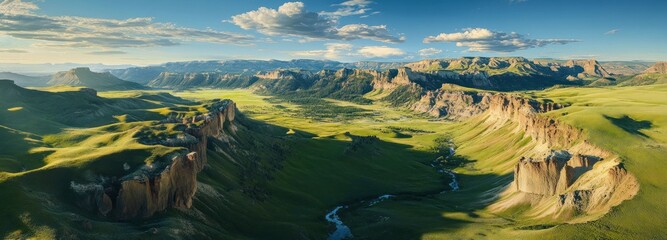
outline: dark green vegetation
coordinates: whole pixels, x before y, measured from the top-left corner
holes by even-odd
[[[626,115],[616,118],[609,116],[605,115],[604,117],[618,127],[628,132],[628,133],[640,135],[645,137],[649,137],[640,131],[641,130],[650,129],[652,126],[652,122],[645,120],[641,121],[635,120],[630,117]]]
[[[2,79],[13,80],[16,84],[20,86],[25,86],[40,87],[47,86],[47,82],[49,78],[48,76],[30,76],[19,74],[8,72],[0,72],[0,79]]]
[[[297,97],[293,95],[289,95],[285,96],[278,96],[270,98],[267,101],[271,103],[279,104],[284,103],[293,104],[298,106],[298,110],[294,111],[285,109],[283,111],[289,112],[293,117],[307,118],[320,121],[344,121],[366,117],[370,115],[371,113],[363,109],[351,106],[340,106],[320,98],[310,97]]]
[[[2,110],[3,147],[11,147],[10,159],[2,158],[0,192],[12,197],[3,201],[0,235],[7,238],[137,238],[276,238],[280,239],[311,238],[322,239],[331,228],[323,219],[323,214],[340,202],[353,201],[388,193],[431,192],[441,189],[444,180],[427,165],[435,157],[432,153],[413,150],[408,145],[386,142],[376,137],[364,137],[346,134],[321,138],[311,138],[313,134],[301,131],[286,136],[287,129],[238,116],[237,126],[225,130],[225,138],[210,138],[207,152],[209,164],[199,176],[199,186],[193,207],[189,209],[172,209],[144,220],[119,222],[85,210],[78,205],[79,196],[71,189],[86,186],[77,184],[108,178],[118,178],[128,174],[125,165],[132,169],[154,164],[181,150],[175,148],[151,144],[181,128],[178,124],[162,124],[155,120],[193,115],[205,111],[206,102],[199,103],[187,101],[167,94],[134,94],[132,98],[100,98],[86,90],[54,93],[23,89],[4,81],[3,103],[11,102],[22,110]],[[54,114],[48,104],[52,103],[59,98],[60,114]],[[35,123],[11,121],[12,117],[23,117]],[[40,119],[17,114],[27,110]],[[97,111],[90,113],[85,110],[93,105]],[[373,148],[374,154],[367,154]]]
[[[664,187],[665,131],[665,85],[634,87],[576,88],[556,88],[523,94],[544,102],[552,102],[568,106],[545,114],[584,130],[593,142],[620,155],[627,169],[638,177],[641,184],[639,195],[615,208],[609,214],[588,223],[565,224],[519,218],[530,206],[520,206],[501,213],[490,211],[489,207],[512,179],[512,170],[519,158],[542,146],[510,122],[495,122],[491,116],[483,115],[457,122],[428,118],[402,108],[420,100],[426,91],[439,89],[443,83],[434,78],[409,77],[407,83],[376,87],[375,77],[365,72],[351,74],[354,70],[347,70],[318,77],[295,75],[301,71],[281,71],[282,77],[271,79],[245,75],[241,78],[195,76],[188,87],[251,88],[257,95],[247,90],[194,90],[163,93],[150,91],[99,92],[84,88],[51,89],[47,92],[21,88],[8,81],[0,82],[0,195],[7,196],[0,205],[0,236],[5,238],[156,239],[323,239],[335,229],[323,216],[337,206],[349,205],[339,216],[358,239],[559,239],[575,236],[582,239],[664,239],[666,191]],[[163,139],[189,140],[181,131],[188,126],[173,120],[207,113],[207,107],[220,98],[234,98],[241,111],[234,126],[226,126],[221,137],[211,137],[206,148],[209,163],[198,176],[198,185],[192,208],[167,210],[144,220],[118,221],[82,208],[72,186],[126,176],[136,169],[168,162],[170,157],[185,150]],[[479,70],[475,65],[452,65],[432,70]],[[451,192],[451,176],[444,169],[453,169],[462,189]],[[512,67],[499,64],[515,74],[534,71],[521,64]],[[386,194],[396,196],[376,204],[368,203]],[[490,61],[483,70],[502,75],[506,73],[488,68]],[[386,71],[388,78],[399,76],[399,72]],[[173,81],[168,84],[182,84],[183,77]],[[583,84],[590,81],[585,79],[568,84]]]

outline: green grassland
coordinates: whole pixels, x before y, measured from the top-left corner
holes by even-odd
[[[512,179],[511,170],[520,156],[530,153],[535,143],[508,124],[499,126],[487,123],[483,115],[463,122],[436,120],[378,101],[368,104],[329,99],[294,99],[257,95],[248,90],[204,89],[163,93],[152,91],[101,92],[99,119],[88,123],[75,119],[58,117],[44,106],[21,99],[0,106],[0,120],[8,123],[0,129],[0,145],[13,151],[0,153],[0,194],[8,196],[0,207],[0,236],[7,238],[146,238],[323,239],[335,228],[323,218],[335,206],[351,204],[389,193],[400,196],[369,207],[359,207],[339,214],[356,238],[364,239],[560,239],[564,238],[593,239],[664,238],[667,191],[663,185],[667,156],[667,85],[634,87],[584,88],[561,88],[521,93],[541,100],[562,103],[570,106],[547,114],[585,130],[594,143],[613,151],[623,158],[625,167],[639,178],[641,188],[639,195],[615,208],[606,216],[590,223],[557,225],[549,222],[530,222],[515,218],[512,214],[521,212],[521,208],[498,215],[485,209]],[[179,149],[145,145],[138,142],[136,133],[148,131],[155,136],[169,134],[170,129],[155,129],[155,120],[170,116],[187,116],[206,111],[202,104],[209,99],[233,99],[245,117],[240,118],[240,130],[232,135],[237,147],[218,141],[209,144],[209,166],[200,174],[198,191],[192,209],[172,209],[142,221],[116,222],[79,210],[73,202],[69,187],[70,182],[102,175],[123,175],[122,163],[140,166]],[[448,189],[449,177],[438,173],[429,165],[439,154],[432,148],[442,138],[450,138],[456,146],[456,158],[463,162],[455,170],[461,187],[460,191],[439,193]],[[354,138],[360,136],[377,136],[379,141],[350,150]],[[40,115],[42,120],[14,120],[22,112]],[[378,100],[384,98],[383,93],[370,93],[366,98]]]
[[[638,176],[642,185],[642,190],[636,198],[623,204],[601,219],[590,223],[570,225],[555,225],[549,222],[524,222],[510,215],[497,215],[484,210],[495,194],[511,181],[511,169],[521,156],[530,152],[534,145],[528,137],[513,131],[511,126],[491,126],[483,124],[485,119],[473,119],[460,123],[432,121],[381,103],[361,105],[343,101],[327,100],[338,105],[359,108],[371,113],[369,117],[340,121],[323,121],[292,115],[293,111],[299,111],[300,105],[285,104],[277,109],[260,99],[268,97],[254,95],[242,90],[234,90],[229,93],[247,101],[239,100],[240,109],[248,112],[251,117],[299,131],[306,131],[322,137],[329,136],[339,137],[342,132],[364,135],[377,135],[384,141],[406,145],[418,151],[426,151],[436,137],[442,135],[451,135],[458,146],[457,154],[473,163],[457,169],[462,187],[461,191],[428,197],[390,201],[372,207],[341,214],[343,218],[357,236],[372,236],[376,238],[428,239],[507,238],[559,238],[584,234],[581,238],[588,239],[636,237],[659,238],[665,233],[659,228],[666,224],[660,214],[667,211],[660,203],[667,191],[658,183],[662,181],[659,171],[665,167],[661,159],[667,159],[665,131],[666,122],[665,85],[639,87],[581,88],[559,88],[550,90],[522,93],[540,99],[553,101],[572,106],[547,114],[585,130],[594,143],[611,150],[620,155],[629,171]],[[424,130],[429,133],[404,137],[388,129],[393,127],[409,127]],[[197,97],[206,98],[217,90],[197,91]],[[175,94],[184,97],[195,93],[183,92]]]

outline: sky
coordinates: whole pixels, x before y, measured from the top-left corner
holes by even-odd
[[[323,59],[347,62],[358,61],[412,61],[435,58],[457,58],[463,56],[520,56],[530,58],[587,59],[593,58],[604,61],[628,60],[667,61],[667,0],[604,1],[582,0],[573,1],[519,0],[469,0],[465,1],[429,0],[396,1],[380,0],[320,0],[316,1],[240,0],[32,0],[0,0],[0,63],[87,63],[149,65],[177,61],[244,59]]]

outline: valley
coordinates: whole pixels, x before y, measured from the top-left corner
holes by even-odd
[[[208,150],[208,166],[197,178],[197,188],[190,210],[183,209],[144,223],[109,222],[102,217],[86,214],[90,220],[69,219],[58,226],[74,235],[85,234],[76,230],[80,224],[109,229],[124,229],[129,236],[184,234],[189,237],[211,235],[291,238],[305,233],[315,238],[324,238],[336,228],[323,217],[338,206],[359,205],[364,206],[339,209],[336,215],[355,236],[397,237],[402,239],[500,236],[530,238],[558,237],[563,231],[576,231],[587,226],[594,228],[601,222],[608,224],[626,224],[615,219],[628,219],[623,214],[625,207],[615,208],[612,216],[593,215],[590,223],[560,225],[563,220],[528,217],[525,206],[497,212],[494,207],[502,191],[513,181],[512,170],[522,156],[539,155],[538,143],[522,131],[515,131],[511,122],[500,124],[483,115],[464,121],[415,114],[409,109],[392,107],[389,103],[362,104],[325,98],[325,107],[347,113],[341,116],[303,114],[312,106],[275,97],[256,94],[249,90],[198,89],[165,93],[161,91],[126,91],[97,93],[106,101],[123,101],[127,99],[144,99],[150,101],[146,113],[127,115],[124,119],[136,119],[127,123],[112,123],[123,119],[108,120],[112,125],[101,129],[136,129],[138,119],[159,119],[176,106],[185,106],[222,97],[232,99],[242,115],[259,123],[242,123],[250,132],[265,129],[256,137],[280,139],[288,150],[281,163],[259,162],[244,168],[239,163],[250,156],[229,156],[226,150]],[[662,126],[659,111],[666,106],[660,97],[663,86],[658,84],[658,89],[646,87],[615,88],[592,91],[569,88],[519,93],[538,101],[559,103],[568,106],[539,114],[558,119],[573,126],[592,130],[585,133],[594,143],[618,153],[631,174],[657,168],[642,160],[645,156],[618,147],[634,144],[647,149],[643,154],[663,156],[665,139],[660,139],[662,129],[633,128],[635,119],[650,119],[650,126]],[[104,157],[87,156],[71,161],[54,160],[72,155],[59,154],[59,150],[49,155],[50,163],[29,172],[3,173],[4,188],[32,187],[29,175],[56,174],[47,172],[78,171],[69,167],[87,162],[105,164]],[[42,217],[33,210],[23,208],[29,215],[21,231],[8,234],[28,234],[37,236],[55,234],[54,229],[47,227],[35,228],[35,222],[53,226],[49,219],[54,210]],[[255,168],[263,169],[264,182],[249,183],[253,190],[233,187],[245,171],[255,172]],[[48,131],[58,134],[43,139],[62,139],[69,145],[81,145],[84,133],[98,130],[84,129],[73,132]],[[626,139],[637,139],[629,143],[615,145],[595,140],[608,138],[607,134],[631,134]],[[74,204],[56,196],[54,200],[71,210],[56,208],[62,214],[69,211],[80,212]],[[640,192],[638,198],[645,199],[641,205],[661,200],[658,190],[656,195]],[[613,106],[625,106],[629,101],[641,106],[632,111],[613,112]],[[456,171],[457,185],[452,185],[452,175],[441,173],[450,170]],[[354,142],[365,136],[377,136],[377,140]],[[181,218],[198,224],[177,225]],[[371,204],[367,203],[381,196],[392,196]],[[617,232],[619,236],[641,234],[636,232]],[[641,186],[654,180],[639,177]],[[245,228],[244,220],[253,222],[253,228]],[[35,203],[34,196],[26,195],[26,201]],[[442,169],[432,168],[434,164],[444,164]],[[95,174],[115,174],[106,170]],[[451,148],[456,148],[455,155],[450,156]],[[229,133],[233,140],[241,136]],[[654,227],[663,224],[657,218]],[[49,145],[58,144],[52,140],[47,140]],[[197,218],[199,213],[210,217]],[[149,111],[160,115],[145,115]],[[69,185],[65,177],[61,184]],[[212,146],[224,147],[222,142]],[[226,204],[213,203],[223,200]]]
[[[448,1],[305,0],[291,1],[146,1],[0,0],[0,239],[127,240],[141,239],[320,240],[478,240],[514,239],[525,240],[603,240],[667,239],[667,92],[666,1],[544,1],[526,0]]]
[[[215,78],[188,77],[165,73],[144,84],[163,89],[154,89],[83,68],[55,74],[50,81],[68,82],[46,87],[23,88],[8,80],[0,80],[0,102],[1,144],[11,150],[0,157],[0,191],[17,196],[1,207],[4,218],[0,232],[6,238],[116,238],[108,234],[120,231],[125,238],[345,239],[349,238],[430,239],[506,238],[521,239],[553,239],[586,230],[586,239],[637,237],[658,239],[664,223],[659,216],[663,194],[655,170],[664,167],[660,161],[646,161],[665,157],[665,85],[655,81],[637,86],[583,87],[578,84],[554,85],[548,89],[534,89],[544,85],[527,85],[518,80],[495,79],[486,73],[468,79],[471,73],[501,66],[499,75],[538,67],[522,58],[465,58],[457,60],[417,62],[407,67],[379,71],[359,69],[322,70],[317,73],[295,70],[277,70],[247,75],[219,75]],[[569,61],[565,69],[583,69],[579,76],[609,75],[596,61]],[[513,81],[519,88],[501,93],[495,85],[504,81]],[[658,63],[643,74],[663,75],[664,69]],[[466,65],[467,70],[433,69],[433,64],[459,69]],[[600,226],[613,226],[618,231],[610,232]],[[635,225],[647,218],[652,219],[650,224]]]

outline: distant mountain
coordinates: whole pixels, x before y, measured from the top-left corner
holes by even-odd
[[[658,62],[644,71],[645,74],[667,74],[667,62]]]
[[[44,75],[51,75],[57,72],[64,71],[74,68],[83,67],[87,67],[94,71],[107,71],[110,69],[123,69],[127,68],[134,67],[133,65],[116,65],[94,64],[70,63],[65,63],[51,64],[47,63],[43,64],[30,64],[8,63],[0,63],[0,71],[4,71],[22,74],[27,75],[33,75],[37,76]]]
[[[30,76],[9,72],[0,72],[0,79],[2,79],[13,80],[16,84],[16,85],[24,87],[39,87],[46,86],[49,78],[49,76]]]
[[[258,72],[263,71],[271,71],[280,69],[287,70],[305,70],[309,71],[332,70],[347,68],[377,70],[383,70],[401,67],[406,63],[399,62],[365,62],[343,63],[335,61],[320,60],[297,59],[288,61],[272,60],[241,60],[207,61],[171,62],[156,66],[142,67],[136,67],[124,69],[114,69],[109,71],[115,76],[126,80],[142,84],[146,84],[159,76],[161,72],[180,73],[203,73],[240,74],[253,75]]]
[[[588,81],[611,76],[596,60],[579,60],[561,61],[539,60],[531,61],[521,57],[464,57],[457,59],[442,59],[424,60],[407,64],[405,65],[415,71],[437,75],[459,85],[485,89],[504,90],[528,89],[541,88],[561,84],[584,84]]]
[[[636,76],[629,80],[623,82],[618,85],[620,86],[636,86],[640,85],[663,84],[667,84],[667,62],[658,62],[646,69],[643,73]]]
[[[599,64],[610,73],[614,75],[623,75],[627,76],[640,74],[649,67],[655,63],[653,62],[631,61],[612,61],[608,62],[602,62]]]
[[[133,67],[124,69],[120,69],[110,70],[110,73],[119,78],[122,79],[144,85],[148,84],[151,80],[156,78],[163,72],[168,72],[167,68],[160,66],[151,66],[147,67]]]
[[[150,87],[176,89],[182,89],[202,87],[227,88],[242,88],[247,87],[254,83],[257,79],[257,78],[251,75],[210,72],[197,73],[199,72],[187,73],[161,72],[157,77],[146,84],[146,85]]]
[[[575,70],[576,76],[577,78],[584,79],[594,77],[592,78],[597,78],[604,77],[602,78],[611,77],[611,74],[604,68],[600,65],[598,61],[594,60],[570,60],[565,63],[565,67]]]
[[[123,80],[118,78],[107,72],[105,73],[99,73],[93,72],[88,68],[75,68],[68,71],[56,73],[52,77],[47,84],[53,86],[59,85],[78,86],[82,86],[102,91],[127,90],[146,89],[146,87],[136,83]]]

